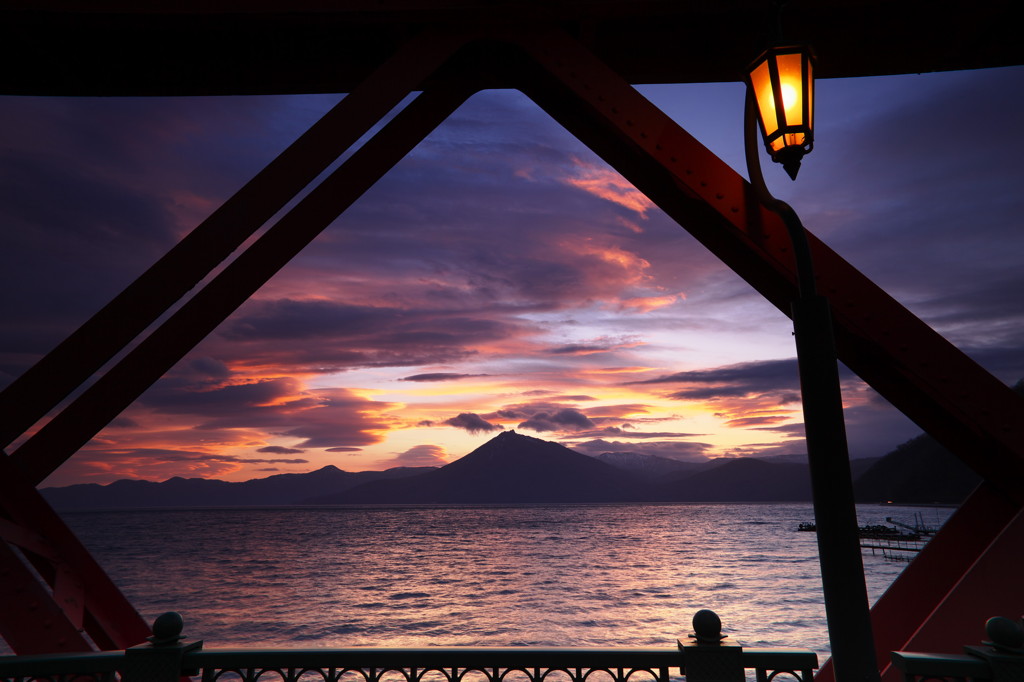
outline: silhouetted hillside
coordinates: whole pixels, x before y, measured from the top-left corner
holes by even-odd
[[[409,479],[368,483],[340,494],[321,497],[308,501],[318,503],[467,503],[598,502],[622,502],[648,499],[639,480],[597,459],[577,453],[561,445],[508,431],[500,434],[467,455],[439,469]]]
[[[790,454],[755,458],[763,461],[773,463],[808,465],[808,457],[806,453]],[[861,458],[850,459],[851,475],[854,481],[882,457]]]
[[[805,455],[786,455],[768,458],[724,458],[697,463],[626,452],[605,453],[595,459],[554,443],[508,431],[498,435],[469,454],[441,468],[397,468],[379,472],[345,472],[331,465],[307,474],[283,474],[238,483],[216,480],[173,478],[161,483],[126,479],[106,485],[86,484],[40,491],[59,510],[185,507],[270,506],[302,504],[612,502],[742,502],[811,501],[809,473]],[[863,502],[960,503],[979,481],[977,475],[927,435],[921,435],[878,460],[853,460],[851,466],[857,499]]]
[[[415,475],[432,468],[396,468],[381,472],[346,472],[331,465],[315,471],[302,474],[282,474],[241,482],[176,477],[160,483],[141,480],[120,480],[107,485],[82,484],[56,488],[43,488],[40,493],[58,510],[72,510],[171,507],[211,507],[277,505],[299,504],[308,497],[338,492],[371,480],[406,477]]]
[[[682,475],[695,473],[713,465],[710,460],[699,462],[684,461],[663,457],[633,452],[605,452],[595,457],[600,461],[630,473],[646,481],[653,482],[662,482],[668,478],[672,478]]]
[[[980,482],[981,478],[965,464],[927,434],[923,434],[902,444],[879,460],[854,482],[855,499],[861,502],[886,502],[960,504]]]
[[[854,486],[856,500],[863,502],[886,502],[960,504],[981,481],[980,476],[958,458],[927,434],[923,434],[902,444],[882,458],[856,481]],[[1019,395],[1024,396],[1024,379],[1017,382],[1011,389]]]
[[[756,502],[779,501],[807,501],[811,499],[809,471],[806,464],[777,463],[751,458],[736,458],[716,461],[717,465],[709,469],[675,479],[662,487],[661,491],[666,500],[692,502],[717,501]]]

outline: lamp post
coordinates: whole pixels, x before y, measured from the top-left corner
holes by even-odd
[[[768,49],[753,63],[748,71],[744,137],[748,175],[759,200],[783,219],[791,240],[797,269],[798,295],[791,304],[797,353],[819,557],[827,622],[836,682],[878,682],[879,676],[863,570],[829,301],[817,293],[811,252],[803,225],[792,207],[770,195],[762,176],[756,141],[755,118],[759,118],[760,128],[769,154],[795,180],[801,159],[813,147],[813,57],[808,49],[797,46]]]

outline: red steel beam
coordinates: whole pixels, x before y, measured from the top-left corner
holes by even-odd
[[[463,39],[455,34],[429,32],[412,39],[148,270],[58,346],[0,393],[0,448],[10,444],[83,383],[184,296],[354,143],[413,91],[451,55]],[[64,460],[55,459],[34,465],[52,471]]]
[[[100,431],[255,292],[467,99],[477,88],[469,81],[452,77],[426,89],[378,133],[365,144],[150,335],[38,431],[11,455],[11,460],[23,471],[26,481],[35,486]]]
[[[1021,609],[1024,604],[1024,582],[1021,578],[1021,557],[1024,546],[1024,511],[1019,511],[962,576],[954,587],[906,642],[903,650],[961,653],[965,644],[980,644],[986,633],[984,627],[987,620],[994,616],[1003,616],[1016,620],[1021,617]],[[890,668],[884,671],[887,682],[902,680],[902,672],[892,667],[890,658]],[[963,631],[970,635],[964,639]]]
[[[64,653],[88,651],[92,650],[90,643],[66,616],[49,591],[7,541],[0,541],[0,602],[4,603],[0,611],[0,634],[16,653],[23,655],[50,653]]]
[[[757,201],[750,184],[568,35],[553,31],[540,31],[525,36],[511,35],[508,39],[522,47],[536,67],[513,63],[522,90],[611,165],[785,314],[796,295],[796,271],[787,233],[780,218]],[[1024,400],[937,333],[809,232],[819,291],[831,301],[839,358],[877,391],[991,483],[1024,505]]]
[[[5,524],[4,554],[0,562],[0,571],[9,572],[14,582],[8,589],[17,591],[0,611],[0,633],[18,654],[89,650],[93,647],[77,633],[83,628],[92,641],[102,648],[125,648],[141,643],[150,633],[150,628],[73,533],[6,455],[0,455],[0,507],[9,522]],[[10,548],[9,541],[20,545],[43,579],[50,583],[48,590]],[[36,614],[23,621],[25,614]]]
[[[1014,532],[1019,538],[1022,508],[986,484],[982,484],[968,498],[898,577],[871,609],[878,666],[887,682],[898,682],[899,671],[891,667],[891,650],[916,650],[959,653],[963,645],[973,643],[988,618],[995,615],[1017,615],[1001,613],[1006,604],[1018,609],[1024,602],[1024,583],[1020,579],[1019,557],[1024,543],[1008,544],[1007,540]],[[829,659],[816,674],[817,682],[832,682],[834,675]],[[976,576],[983,566],[988,584],[964,580],[973,572]],[[937,620],[940,607],[943,616]]]

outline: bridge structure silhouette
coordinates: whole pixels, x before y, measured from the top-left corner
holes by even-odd
[[[563,0],[483,3],[457,0],[357,0],[340,7],[316,0],[232,2],[95,2],[86,9],[54,0],[4,4],[0,12],[2,62],[27,66],[4,72],[0,94],[126,96],[338,92],[347,96],[124,291],[0,394],[0,445],[21,444],[0,457],[0,633],[17,653],[69,652],[132,647],[151,635],[150,628],[37,490],[37,486],[134,401],[475,92],[491,88],[517,88],[589,147],[786,315],[796,294],[796,267],[781,218],[761,205],[747,182],[635,90],[633,84],[739,81],[748,62],[770,39],[775,7],[766,1]],[[879,665],[885,679],[897,679],[888,654],[896,649],[957,650],[987,617],[1024,602],[1019,566],[1024,539],[1024,401],[809,232],[820,292],[831,302],[838,357],[869,385],[982,476],[983,482],[871,610]],[[787,38],[814,44],[822,78],[912,73],[1024,64],[1024,45],[1014,32],[1013,3],[981,0],[962,13],[941,11],[930,1],[795,0],[784,7]],[[254,241],[249,239],[346,152],[356,150]],[[827,665],[817,677],[832,679]]]

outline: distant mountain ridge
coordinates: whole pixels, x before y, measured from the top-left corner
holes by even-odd
[[[58,510],[190,507],[226,507],[349,504],[445,504],[635,502],[799,502],[811,500],[809,473],[805,457],[789,455],[767,458],[724,458],[702,462],[687,462],[629,452],[604,453],[597,457],[586,456],[556,443],[506,431],[488,441],[469,454],[442,467],[397,468],[376,472],[347,472],[330,465],[306,474],[283,474],[240,482],[175,477],[161,483],[124,479],[107,485],[85,484],[40,490]],[[968,468],[927,436],[919,436],[881,458],[851,462],[857,500],[959,504],[978,480]]]
[[[309,497],[348,489],[370,481],[419,475],[433,467],[402,467],[370,472],[348,472],[329,465],[318,470],[302,474],[282,474],[241,482],[231,482],[209,479],[175,477],[160,483],[142,480],[123,479],[106,485],[84,484],[41,489],[43,495],[56,509],[98,509],[121,508],[275,506],[303,504]]]
[[[598,455],[596,459],[650,481],[664,481],[666,477],[671,477],[700,471],[715,465],[713,460],[701,462],[691,462],[633,452],[619,452],[606,452]]]

